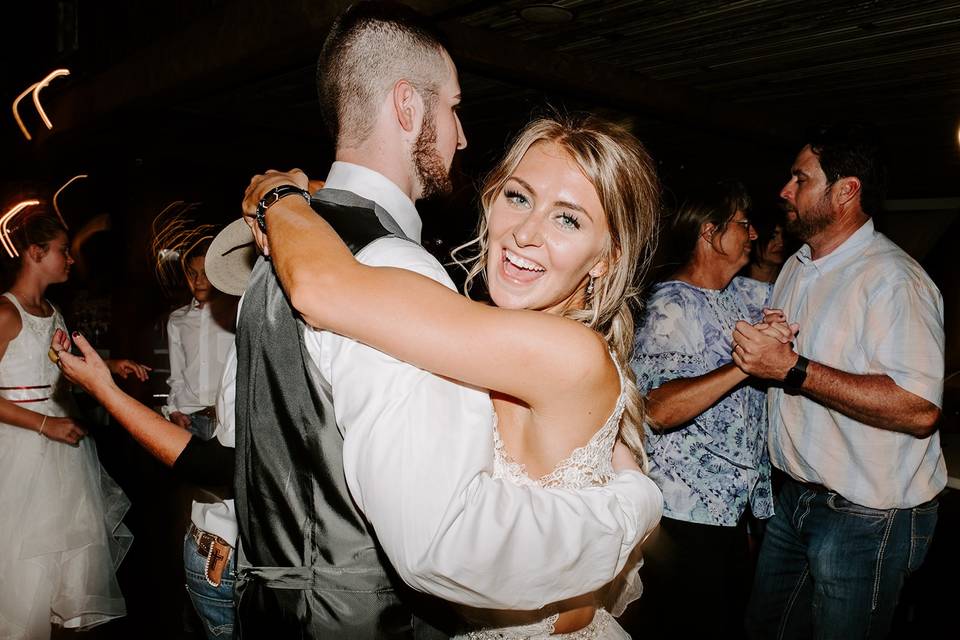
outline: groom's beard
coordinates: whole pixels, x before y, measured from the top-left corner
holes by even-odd
[[[423,198],[450,193],[452,189],[449,168],[445,167],[442,159],[436,148],[437,133],[433,107],[429,107],[425,112],[423,125],[412,150],[412,158],[418,179],[422,190],[421,197]]]

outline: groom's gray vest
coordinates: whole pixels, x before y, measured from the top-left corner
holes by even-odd
[[[290,305],[268,261],[261,259],[253,270],[239,316],[236,337],[238,364],[236,383],[236,507],[241,539],[240,575],[237,587],[239,629],[243,638],[385,638],[410,636],[411,615],[395,594],[396,582],[374,540],[371,528],[348,494],[342,463],[343,439],[334,418],[331,388],[313,362],[303,341],[304,324]],[[406,238],[395,222],[384,210],[350,192],[324,189],[314,199],[311,206],[332,225],[355,254],[372,241],[390,235]]]

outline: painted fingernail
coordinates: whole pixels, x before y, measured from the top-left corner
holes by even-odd
[[[80,335],[81,335],[79,331],[73,331],[71,335],[75,338],[80,337]]]

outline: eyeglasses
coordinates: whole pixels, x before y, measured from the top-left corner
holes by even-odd
[[[729,220],[728,222],[735,224],[741,225],[748,233],[752,224],[750,220]]]

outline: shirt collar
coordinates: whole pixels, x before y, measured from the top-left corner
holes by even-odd
[[[875,230],[873,219],[869,217],[866,222],[840,245],[827,255],[813,261],[809,244],[804,244],[797,253],[797,259],[805,265],[809,264],[816,268],[818,272],[823,273],[829,271],[842,263],[850,256],[856,253],[872,241]]]
[[[353,192],[361,197],[372,201],[384,209],[398,224],[406,236],[417,243],[421,242],[422,222],[412,200],[394,183],[381,173],[360,165],[341,161],[333,162],[325,183],[325,187]]]

